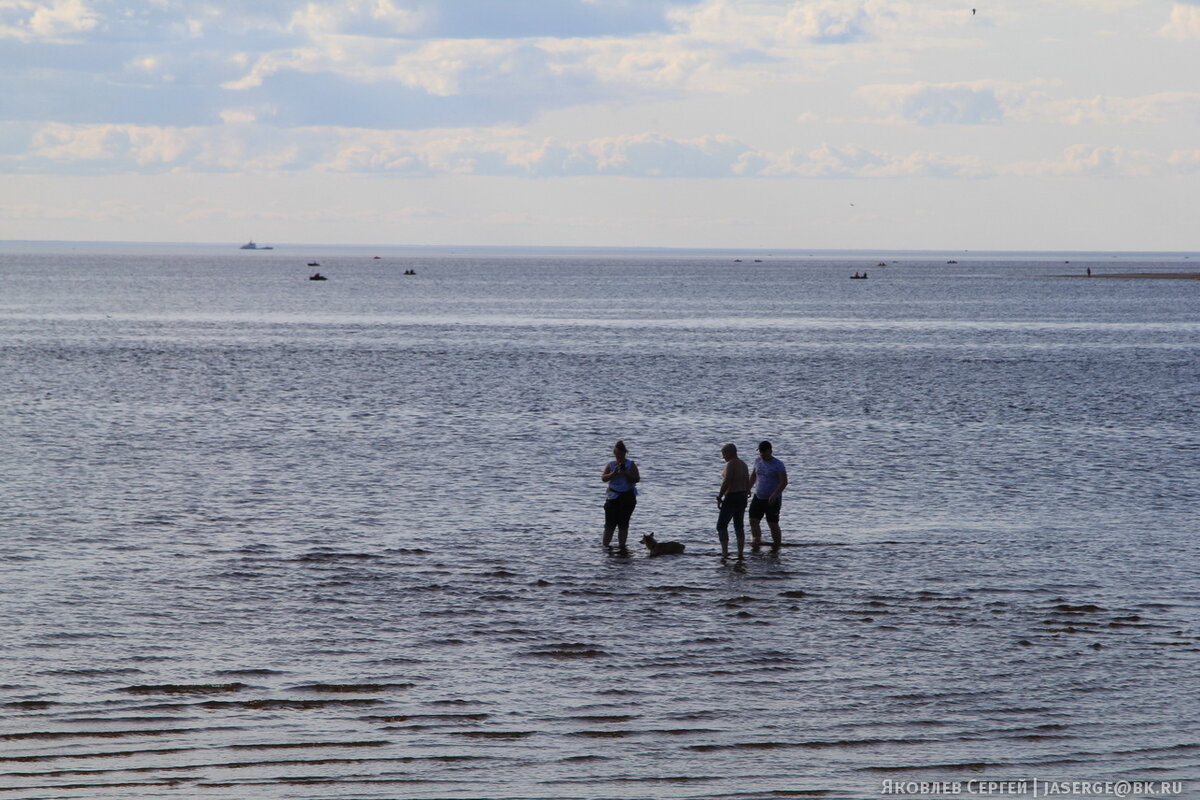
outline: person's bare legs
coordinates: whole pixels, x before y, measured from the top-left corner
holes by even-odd
[[[751,538],[751,548],[758,548],[761,544],[761,526],[760,528],[761,519],[754,518],[750,518]]]
[[[772,535],[772,546],[775,550],[781,547],[782,535],[780,523],[776,520],[768,520],[768,524]]]

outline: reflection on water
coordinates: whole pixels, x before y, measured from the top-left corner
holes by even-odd
[[[0,452],[0,557],[0,796],[18,798],[760,797],[792,792],[873,798],[885,780],[1196,778],[1199,763],[1196,612],[1200,589],[1193,537],[1198,456],[1196,282],[1059,281],[1060,263],[916,262],[872,269],[870,281],[847,281],[847,262],[815,260],[733,264],[724,259],[322,257],[323,284],[276,252],[268,261],[230,255],[12,254],[0,256],[0,392],[8,415]],[[769,437],[789,469],[782,552],[722,565],[714,529],[721,442],[737,441],[745,451]],[[645,479],[632,530],[687,543],[684,556],[613,558],[600,549],[602,465],[615,438],[625,439]]]

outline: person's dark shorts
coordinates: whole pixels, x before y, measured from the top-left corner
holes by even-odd
[[[781,496],[772,501],[765,498],[760,498],[754,495],[750,502],[748,515],[751,520],[756,520],[761,519],[765,516],[768,522],[778,522],[781,508],[782,500]]]
[[[618,527],[625,527],[629,525],[630,519],[637,502],[635,491],[621,493],[615,498],[606,500],[604,504],[605,518],[605,526],[609,528]]]

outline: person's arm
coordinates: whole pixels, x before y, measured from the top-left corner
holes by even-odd
[[[615,462],[611,462],[605,465],[601,478],[602,482],[608,482],[613,478],[616,473],[616,469]]]
[[[748,480],[749,484],[749,491],[753,493],[756,482],[756,467],[751,469]]]
[[[627,473],[627,477],[631,485],[640,482],[640,474],[636,463],[630,461],[630,467]]]
[[[781,497],[782,493],[788,484],[788,480],[786,470],[784,470],[779,473],[779,484],[771,499],[778,499]]]

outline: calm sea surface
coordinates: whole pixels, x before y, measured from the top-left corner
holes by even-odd
[[[999,258],[898,255],[896,259],[718,254],[373,253],[9,247],[0,251],[0,799],[85,798],[882,798],[891,782],[992,780],[1183,781],[1182,797],[1200,797],[1200,281],[1069,279],[1062,274],[1196,269],[1191,260],[1099,256]],[[714,529],[721,443],[735,441],[747,456],[766,437],[788,468],[783,551],[722,565]],[[632,530],[686,543],[682,557],[610,556],[600,546],[603,465],[616,438],[626,441],[644,479]],[[314,256],[329,281],[308,282]]]

